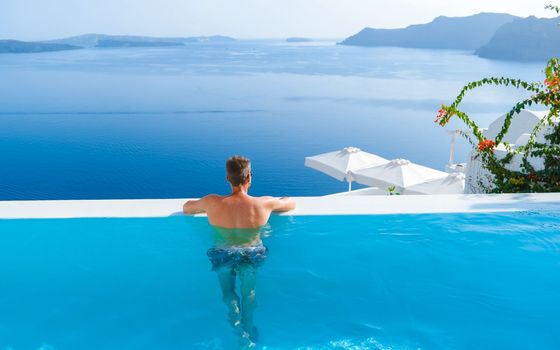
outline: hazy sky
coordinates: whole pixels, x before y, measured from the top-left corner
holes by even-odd
[[[525,17],[530,15],[553,17],[552,13],[543,9],[550,2],[560,3],[560,0],[363,0],[0,0],[0,39],[10,38],[26,40],[38,40],[87,33],[130,34],[164,36],[184,36],[221,34],[241,38],[283,38],[289,36],[300,36],[324,38],[341,38],[353,34],[366,26],[385,28],[401,27],[411,24],[428,22],[438,15],[457,16],[468,15],[480,12],[505,12]]]

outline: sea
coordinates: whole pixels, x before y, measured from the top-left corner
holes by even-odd
[[[228,193],[224,164],[229,155],[244,155],[252,160],[254,177],[251,193],[256,195],[293,196],[323,195],[347,190],[346,184],[304,166],[304,157],[353,146],[389,159],[402,158],[427,166],[443,170],[449,158],[451,137],[448,131],[466,128],[458,120],[443,128],[433,123],[441,103],[450,103],[467,82],[490,76],[505,76],[542,82],[544,63],[521,63],[481,59],[471,52],[459,51],[353,47],[339,45],[333,40],[319,40],[307,43],[288,43],[282,40],[247,40],[224,43],[192,43],[183,47],[87,49],[62,52],[0,55],[0,200],[183,198],[199,197],[209,193]],[[461,108],[483,127],[507,111],[515,102],[529,94],[512,88],[485,87],[467,95]],[[464,140],[456,144],[455,162],[465,162],[470,147]]]

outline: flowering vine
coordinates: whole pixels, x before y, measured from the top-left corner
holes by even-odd
[[[545,192],[549,191],[560,192],[560,125],[554,122],[558,120],[560,109],[560,59],[554,58],[547,63],[544,82],[529,83],[518,79],[492,77],[468,83],[460,92],[454,101],[449,105],[442,105],[434,122],[444,127],[454,116],[466,124],[471,133],[461,133],[471,144],[481,159],[485,167],[492,175],[492,186],[487,186],[480,182],[484,189],[489,192]],[[458,109],[467,92],[485,85],[504,86],[510,86],[530,92],[530,97],[515,104],[506,115],[504,122],[499,132],[494,139],[487,139],[482,131],[474,121],[464,112]],[[515,149],[503,140],[510,127],[511,122],[515,115],[533,105],[545,105],[549,110],[548,114],[533,129],[526,144]],[[518,153],[522,156],[521,169],[517,170],[510,170],[507,166]],[[529,157],[543,158],[544,169],[536,170],[529,161]],[[548,125],[553,131],[545,136],[546,142],[540,143],[536,142],[537,135]],[[503,157],[497,157],[494,151],[498,145],[502,145],[506,153]]]

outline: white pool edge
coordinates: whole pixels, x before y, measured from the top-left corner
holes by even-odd
[[[545,194],[511,194],[489,195],[433,195],[399,196],[298,197],[294,197],[297,203],[297,210],[280,215],[300,216],[305,215],[368,215],[401,214],[458,213],[474,213],[551,210],[560,211],[560,193],[547,193]],[[45,201],[0,201],[0,219],[76,218],[84,218],[107,217],[113,218],[136,217],[165,217],[175,215],[181,215],[182,205],[187,199],[143,199],[141,200],[67,200]]]

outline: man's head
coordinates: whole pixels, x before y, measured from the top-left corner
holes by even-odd
[[[250,160],[242,156],[233,156],[228,159],[226,163],[226,167],[227,179],[233,187],[236,187],[248,184],[251,180],[251,164]]]

